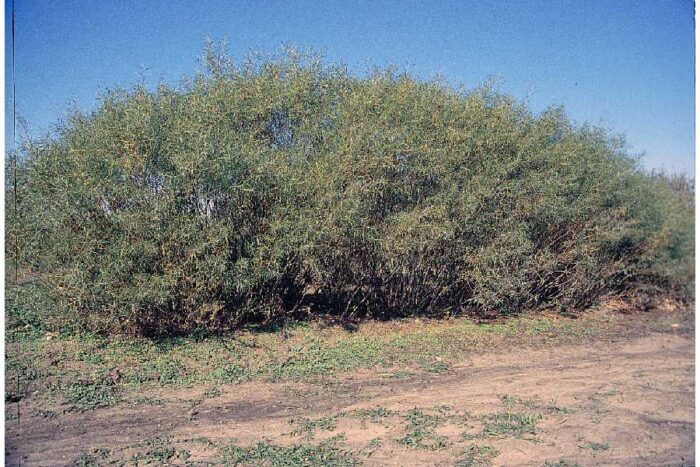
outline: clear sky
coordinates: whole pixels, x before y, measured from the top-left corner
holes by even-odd
[[[206,36],[218,40],[228,36],[231,56],[238,59],[251,49],[270,51],[287,42],[322,50],[329,61],[342,61],[358,72],[370,65],[399,64],[423,78],[441,74],[451,83],[473,88],[492,76],[499,76],[502,90],[528,101],[536,113],[553,104],[563,104],[574,121],[601,124],[625,135],[633,153],[646,153],[643,160],[646,167],[693,173],[694,153],[694,8],[692,0],[579,0],[369,1],[97,0],[15,0],[15,78],[17,111],[28,121],[31,134],[41,134],[63,115],[72,100],[85,110],[92,109],[101,90],[118,85],[127,86],[139,81],[144,72],[148,85],[163,80],[173,84],[198,69],[197,59]],[[10,45],[11,0],[6,0],[6,44]]]

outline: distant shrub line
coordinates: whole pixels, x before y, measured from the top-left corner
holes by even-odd
[[[688,298],[693,278],[693,186],[686,178],[645,173],[620,142],[598,127],[571,124],[560,107],[535,115],[524,105],[486,86],[471,92],[458,91],[438,81],[421,81],[389,67],[357,78],[339,66],[328,66],[312,55],[291,50],[274,58],[250,59],[237,66],[211,45],[203,56],[207,70],[175,89],[161,84],[154,92],[141,87],[107,92],[92,113],[72,111],[54,136],[25,143],[20,152],[18,174],[8,173],[6,254],[20,262],[26,285],[15,285],[8,266],[8,310],[16,323],[50,329],[69,328],[109,333],[160,334],[227,330],[247,322],[280,318],[308,307],[356,317],[388,317],[463,311],[496,315],[544,306],[584,309],[605,294],[652,296],[665,292]]]

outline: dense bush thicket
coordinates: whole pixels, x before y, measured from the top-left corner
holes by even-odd
[[[466,93],[436,81],[423,82],[393,69],[378,70],[359,78],[306,54],[289,51],[277,57],[248,60],[236,66],[210,46],[203,57],[208,70],[178,87],[109,91],[92,113],[72,112],[55,136],[23,145],[16,177],[6,188],[7,258],[18,258],[24,282],[7,306],[36,308],[28,315],[48,327],[75,326],[80,329],[148,334],[227,329],[246,321],[282,317],[310,303],[344,315],[381,317],[469,310],[485,313],[509,313],[544,305],[578,309],[588,306],[603,294],[672,291],[687,296],[693,277],[693,186],[685,179],[644,173],[619,142],[597,127],[573,125],[559,107],[534,115],[526,106],[487,87]]]

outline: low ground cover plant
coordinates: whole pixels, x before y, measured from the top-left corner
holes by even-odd
[[[435,80],[426,81],[387,67],[359,77],[312,54],[291,49],[272,56],[252,56],[237,64],[211,44],[202,56],[205,70],[177,87],[161,85],[152,91],[142,86],[106,92],[92,112],[71,111],[52,136],[25,142],[10,162],[6,192],[8,276],[8,326],[39,332],[64,330],[155,335],[226,331],[252,321],[271,321],[302,313],[334,313],[355,319],[469,312],[496,317],[544,306],[576,311],[592,305],[604,294],[650,297],[670,293],[689,300],[693,278],[693,185],[684,177],[645,173],[620,140],[599,127],[572,123],[560,107],[534,114],[526,105],[488,86],[467,92]]]

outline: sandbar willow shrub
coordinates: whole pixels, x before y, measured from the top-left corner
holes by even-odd
[[[38,301],[23,296],[29,289],[20,287],[7,306],[19,308],[41,303],[28,320],[37,319],[48,328],[70,325],[82,330],[157,334],[230,329],[247,321],[281,317],[310,302],[347,315],[381,317],[464,310],[507,313],[546,305],[578,309],[591,305],[602,295],[671,292],[687,297],[693,278],[693,188],[687,179],[644,173],[619,141],[597,127],[571,124],[560,107],[535,115],[523,104],[486,86],[467,93],[438,81],[421,81],[389,67],[354,77],[344,67],[326,65],[314,55],[291,50],[268,58],[250,58],[236,66],[214,46],[205,48],[205,71],[176,88],[163,85],[151,91],[143,87],[107,92],[92,113],[72,111],[54,136],[25,143],[18,155],[17,177],[6,187],[8,278],[15,255]]]

